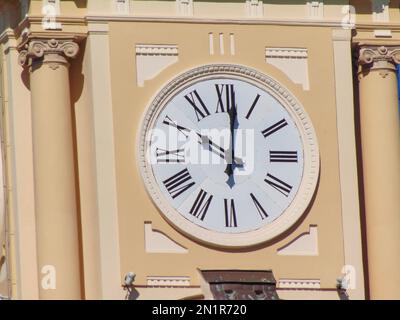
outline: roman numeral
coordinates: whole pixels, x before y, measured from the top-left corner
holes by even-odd
[[[265,210],[261,205],[257,199],[254,195],[255,194],[250,193],[250,195],[262,220],[268,217],[268,215]]]
[[[157,163],[178,163],[185,162],[185,149],[169,150],[162,149],[157,147],[156,151]]]
[[[213,197],[213,195],[210,195],[206,201],[207,194],[208,196],[207,192],[201,189],[198,195],[197,196],[195,201],[191,209],[190,209],[189,213],[202,221],[204,220]]]
[[[251,106],[249,111],[246,116],[246,119],[249,119],[253,111],[259,100],[260,96],[260,94],[257,94],[257,95],[252,105]]]
[[[236,108],[235,96],[234,85],[232,84],[216,84],[215,87],[217,92],[218,98],[216,113],[223,112],[228,112],[232,107]]]
[[[297,151],[270,151],[270,162],[298,162],[298,155]]]
[[[174,121],[167,115],[166,115],[164,119],[163,124],[165,124],[175,128],[184,135],[187,139],[191,130],[179,125]]]
[[[199,121],[206,117],[210,115],[210,113],[200,96],[196,90],[195,90],[184,96],[186,97],[185,98],[193,108],[196,114],[197,120]]]
[[[237,227],[237,222],[235,206],[234,201],[232,198],[230,201],[228,199],[224,199],[225,217],[225,226],[228,227]]]
[[[279,179],[268,173],[266,179],[264,179],[265,182],[275,189],[281,193],[285,196],[288,197],[293,187]]]
[[[195,185],[195,182],[190,182],[192,179],[188,170],[184,169],[171,177],[162,182],[163,183],[169,193],[173,199],[174,199],[190,188],[194,185]]]
[[[262,131],[263,136],[266,138],[272,134],[283,128],[289,124],[287,122],[284,118],[273,125]]]

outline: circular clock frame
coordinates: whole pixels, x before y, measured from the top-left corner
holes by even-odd
[[[257,245],[273,239],[286,231],[296,223],[305,212],[310,203],[315,192],[319,176],[320,163],[318,141],[311,121],[303,106],[285,87],[271,77],[251,68],[240,65],[222,64],[212,64],[195,68],[183,73],[175,78],[162,88],[149,105],[141,124],[138,144],[139,166],[143,181],[151,198],[169,224],[189,237],[212,246],[231,248],[242,248]],[[276,220],[255,230],[241,233],[222,233],[206,229],[191,222],[174,209],[162,193],[153,174],[152,167],[146,157],[148,136],[164,106],[177,94],[189,86],[206,79],[219,78],[225,78],[246,81],[257,86],[271,95],[283,106],[297,126],[303,144],[304,160],[303,176],[298,191],[292,202]]]

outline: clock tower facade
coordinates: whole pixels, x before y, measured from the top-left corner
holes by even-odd
[[[15,5],[1,0],[3,13],[10,17],[2,28],[1,47],[3,170],[5,185],[2,235],[4,257],[0,266],[0,294],[17,299],[288,299],[400,299],[400,256],[399,177],[400,150],[396,64],[400,62],[400,35],[392,25],[400,20],[399,1],[289,1],[279,5],[274,1],[77,1],[20,1]]]

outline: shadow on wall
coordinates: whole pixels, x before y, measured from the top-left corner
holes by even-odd
[[[19,23],[23,18],[24,16],[23,9],[21,5],[20,1],[9,0],[7,1],[1,1],[0,4],[0,34],[5,30],[8,28],[12,28],[13,29],[17,27]]]
[[[126,300],[137,300],[140,294],[139,293],[135,288],[132,288],[128,290],[126,296]]]
[[[83,8],[87,7],[87,0],[72,0],[74,1],[77,8]]]
[[[397,74],[398,84],[399,100],[399,117],[400,115],[400,65],[397,65]]]

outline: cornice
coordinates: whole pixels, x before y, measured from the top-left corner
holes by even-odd
[[[155,22],[178,23],[214,24],[231,24],[254,25],[282,25],[305,26],[337,27],[343,27],[342,21],[336,20],[298,19],[277,19],[255,18],[212,18],[183,17],[179,16],[162,17],[158,16],[127,16],[105,15],[88,15],[84,18],[88,21],[110,21],[115,22],[119,21],[126,22]],[[352,27],[349,24],[348,27]]]
[[[86,17],[68,16],[61,15],[56,17],[58,23],[59,22],[63,24],[64,25],[78,25],[85,26],[86,24]],[[24,18],[21,23],[25,22],[24,21],[32,23],[38,23],[42,24],[43,16],[39,15],[29,15]]]
[[[86,26],[88,22],[119,22],[152,22],[187,23],[197,23],[204,24],[208,23],[219,24],[237,24],[260,25],[280,25],[303,26],[339,27],[346,27],[347,29],[368,30],[373,31],[377,29],[382,30],[400,31],[400,24],[388,22],[362,23],[356,23],[356,26],[349,24],[343,26],[342,20],[310,19],[303,18],[297,19],[281,19],[259,18],[209,18],[197,17],[167,16],[159,16],[119,15],[92,15],[80,16],[82,17],[62,15],[57,17],[57,21],[64,25],[73,25]],[[21,21],[20,25],[33,24],[42,22],[43,16],[39,15],[28,15]]]
[[[353,47],[373,46],[400,46],[400,39],[379,39],[361,38],[353,38]]]
[[[271,24],[276,25],[323,26],[342,27],[342,21],[337,20],[315,19],[279,19],[257,18],[203,18],[199,17],[165,16],[144,16],[122,15],[90,15],[90,14],[83,17],[70,16],[62,15],[57,17],[57,21],[65,25],[86,25],[87,22],[106,22],[110,21],[115,22],[121,21],[124,22],[160,22],[183,23],[197,23],[236,24],[267,25]],[[40,15],[29,15],[24,20],[34,23],[41,23],[43,17]]]
[[[386,23],[380,23],[376,22],[374,23],[358,23],[355,25],[355,29],[362,31],[373,31],[378,29],[381,30],[386,30],[399,31],[400,29],[400,24],[398,23],[390,23],[392,22]]]

